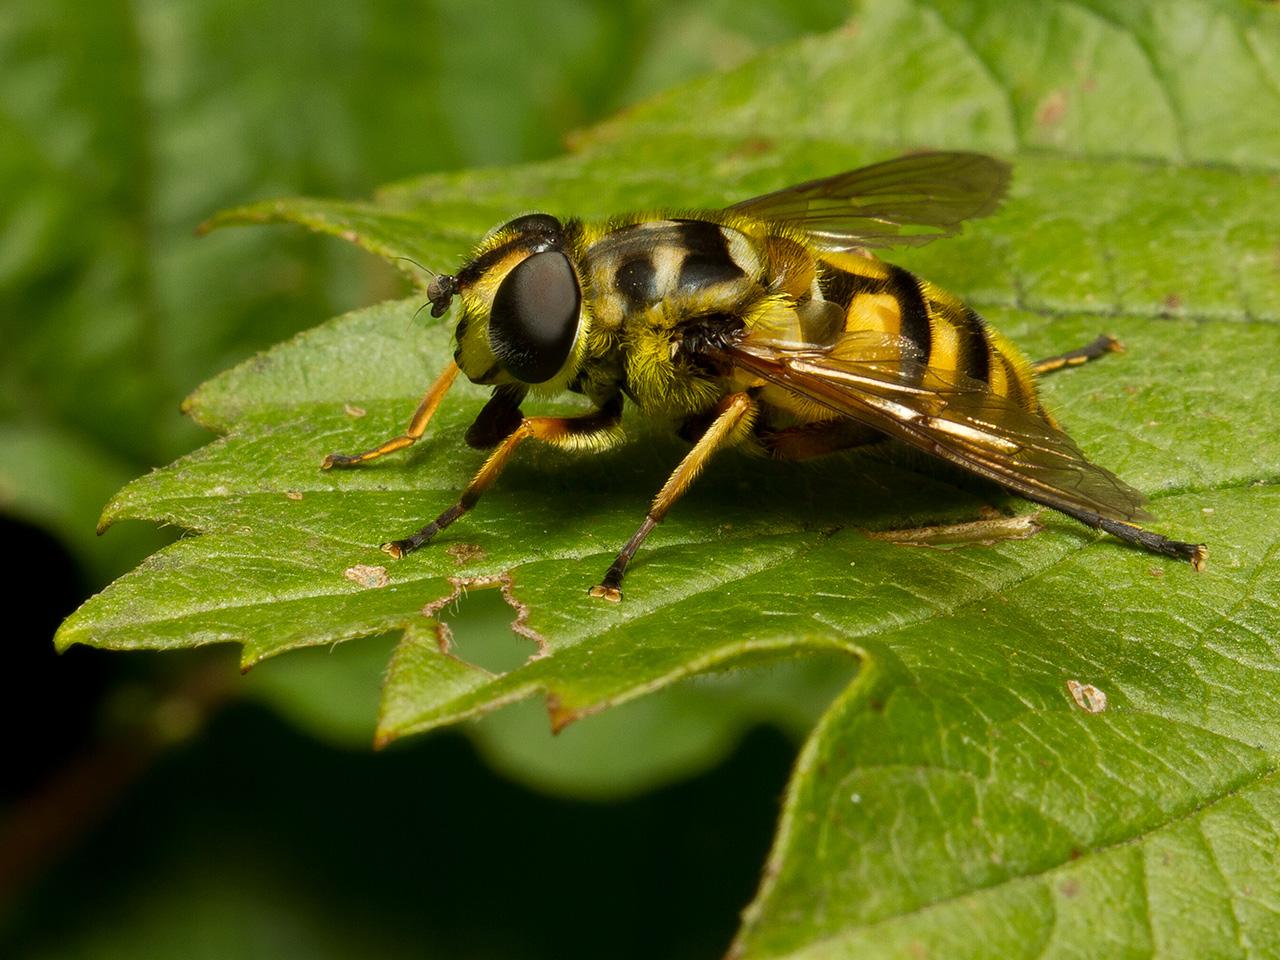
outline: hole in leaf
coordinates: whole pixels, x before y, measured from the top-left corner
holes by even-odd
[[[539,652],[537,645],[531,640],[514,632],[511,626],[518,613],[504,597],[498,580],[480,585],[463,585],[457,597],[439,610],[435,617],[449,629],[451,643],[450,654],[493,673],[505,673],[522,665],[533,655]]]

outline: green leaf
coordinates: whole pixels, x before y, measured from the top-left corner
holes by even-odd
[[[554,154],[569,131],[669,81],[742,59],[767,42],[839,23],[842,5],[834,0],[760,4],[746,17],[717,0],[678,4],[688,46],[674,59],[658,34],[676,4],[586,0],[570,9],[554,0],[466,5],[377,0],[311,17],[245,0],[191,0],[179,15],[165,2],[51,0],[9,6],[0,29],[0,292],[0,430],[42,439],[22,446],[27,460],[0,480],[13,494],[0,507],[41,523],[75,552],[97,587],[137,562],[160,538],[90,547],[82,504],[53,504],[38,479],[65,468],[73,446],[86,475],[100,462],[118,465],[109,486],[196,446],[201,434],[174,413],[178,401],[198,381],[332,313],[403,291],[391,271],[351,250],[303,236],[195,238],[194,226],[224,205],[287,192],[362,193],[379,182],[425,169],[504,162]],[[543,25],[537,45],[528,43],[530,21]]]
[[[1091,455],[1149,493],[1163,531],[1211,545],[1208,573],[1141,554],[1048,512],[1041,533],[1015,540],[1002,519],[955,543],[913,544],[910,528],[977,520],[993,494],[914,464],[854,455],[802,467],[720,457],[647,545],[629,573],[627,601],[613,608],[585,597],[680,453],[680,446],[632,418],[633,446],[590,459],[525,449],[478,509],[426,550],[389,564],[373,545],[418,526],[449,502],[482,459],[458,443],[484,393],[461,385],[411,453],[336,476],[316,470],[324,453],[363,448],[397,431],[449,349],[447,330],[413,321],[420,300],[384,304],[338,318],[204,385],[188,403],[195,418],[226,435],[199,452],[127,486],[104,517],[160,519],[199,533],[162,551],[67,620],[58,642],[143,649],[238,641],[247,666],[284,651],[402,629],[384,689],[378,732],[382,742],[541,695],[556,727],[705,673],[739,695],[728,669],[769,669],[822,651],[831,663],[859,663],[858,678],[824,716],[798,763],[765,879],[734,950],[743,957],[1243,954],[1276,941],[1279,711],[1273,680],[1280,627],[1280,437],[1270,425],[1280,374],[1269,361],[1280,344],[1279,175],[1280,13],[1243,2],[1001,5],[982,0],[871,3],[848,29],[765,54],[736,70],[657,99],[582,137],[578,153],[539,165],[428,177],[385,188],[370,205],[297,200],[239,209],[219,221],[295,220],[378,251],[446,268],[491,223],[528,208],[588,216],[659,205],[709,206],[912,147],[992,149],[1013,159],[1017,182],[1004,211],[958,238],[899,257],[902,263],[963,294],[1034,354],[1074,347],[1104,329],[1122,337],[1130,352],[1046,380],[1045,398]],[[460,631],[451,650],[439,619],[453,598],[484,588],[503,592],[516,625],[502,669],[486,669]]]

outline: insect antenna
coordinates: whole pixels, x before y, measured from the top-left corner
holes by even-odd
[[[417,309],[411,319],[411,323],[416,323],[419,316],[423,310],[433,305],[431,300],[427,300]]]
[[[406,261],[413,264],[433,279],[434,279],[440,275],[435,271],[431,270],[412,258],[405,256],[396,256],[394,259]]]

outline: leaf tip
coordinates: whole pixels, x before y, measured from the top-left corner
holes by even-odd
[[[59,654],[65,653],[70,647],[83,641],[79,635],[79,627],[74,623],[75,613],[58,627],[53,639],[54,650]]]
[[[124,495],[128,488],[126,487],[113,496],[104,506],[95,527],[96,536],[102,536],[120,518],[125,506]]]
[[[204,236],[221,227],[231,225],[242,225],[266,222],[270,218],[262,209],[266,204],[258,203],[251,203],[218,211],[197,225],[194,232],[196,236]]]
[[[545,697],[545,703],[548,713],[552,734],[558,734],[570,724],[581,717],[581,712],[565,706],[559,695],[553,692],[548,692]]]
[[[246,645],[242,647],[239,668],[241,676],[247,675],[259,662],[266,658],[264,654]]]

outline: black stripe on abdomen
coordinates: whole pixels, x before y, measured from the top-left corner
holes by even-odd
[[[900,334],[918,348],[922,360],[928,362],[932,344],[932,330],[926,301],[915,276],[902,268],[889,265],[890,274],[886,282],[886,288],[898,301],[901,311]]]
[[[960,348],[957,364],[958,369],[972,378],[985,383],[989,382],[991,353],[992,349],[986,334],[986,326],[981,317],[966,305],[956,321],[960,339]]]
[[[876,293],[883,292],[886,282],[879,278],[853,273],[820,261],[818,283],[824,299],[837,304],[843,309],[847,309],[855,296],[865,293]]]

